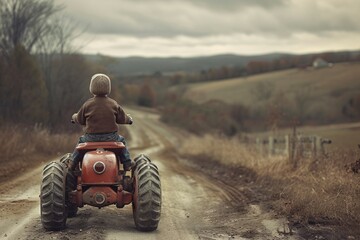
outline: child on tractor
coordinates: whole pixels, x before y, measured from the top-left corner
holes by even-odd
[[[132,124],[132,119],[130,115],[125,113],[121,106],[114,100],[108,97],[111,91],[111,82],[109,76],[99,73],[92,76],[89,89],[94,96],[85,102],[77,113],[73,114],[72,118],[72,122],[77,123],[84,126],[85,134],[79,138],[78,143],[91,142],[121,142],[126,146],[126,145],[125,138],[117,133],[118,129],[117,124]],[[133,164],[128,151],[125,147],[119,157],[126,171],[130,170]],[[84,155],[75,149],[72,155],[72,160],[69,166],[70,170],[74,170]]]

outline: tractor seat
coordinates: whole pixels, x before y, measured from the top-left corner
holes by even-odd
[[[77,150],[81,152],[85,152],[98,149],[102,149],[111,151],[115,152],[119,150],[121,150],[126,147],[125,146],[122,142],[88,142],[84,143],[79,143],[76,147]]]

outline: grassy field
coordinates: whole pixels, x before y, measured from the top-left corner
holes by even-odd
[[[360,97],[360,63],[341,63],[328,68],[315,69],[311,68],[305,69],[293,69],[260,74],[252,76],[212,82],[189,84],[188,83],[184,97],[199,103],[202,103],[212,99],[216,99],[229,103],[239,103],[247,107],[253,114],[262,113],[254,116],[263,119],[265,124],[271,117],[269,109],[277,109],[280,113],[278,116],[280,124],[285,123],[291,127],[293,119],[301,119],[305,125],[314,125],[300,128],[299,131],[304,134],[317,135],[330,139],[334,142],[330,147],[330,149],[348,147],[353,148],[360,144],[360,124],[339,124],[339,123],[356,120],[350,118],[344,114],[344,108],[356,111],[354,116],[359,117],[359,106],[353,107],[349,107],[350,99],[355,99]],[[283,129],[279,133],[283,135],[291,132],[291,129]],[[316,125],[326,125],[321,127]]]
[[[274,106],[285,111],[287,116],[302,116],[303,119],[313,120],[319,123],[323,123],[340,122],[344,121],[343,108],[349,104],[350,99],[360,96],[360,63],[344,63],[342,64],[336,64],[332,67],[319,69],[293,69],[273,72],[246,77],[202,83],[190,84],[187,85],[184,97],[199,103],[202,103],[212,99],[216,99],[229,103],[235,103],[243,105],[253,111],[264,112],[268,111],[270,106]]]
[[[211,99],[218,99],[230,103],[241,103],[245,105],[253,105],[257,102],[262,102],[276,97],[280,92],[292,98],[294,94],[301,94],[313,101],[312,103],[316,105],[315,101],[325,101],[329,104],[336,102],[353,93],[360,93],[360,63],[346,63],[344,64],[337,64],[332,67],[319,69],[293,69],[273,72],[251,76],[213,82],[191,84],[187,85],[188,88],[185,96],[197,102],[205,102]]]

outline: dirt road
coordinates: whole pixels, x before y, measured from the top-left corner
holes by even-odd
[[[162,184],[163,203],[161,220],[156,231],[149,233],[138,232],[135,228],[132,216],[132,209],[130,205],[118,210],[115,206],[99,209],[86,206],[79,210],[78,217],[67,219],[67,228],[60,232],[48,232],[43,229],[40,219],[39,196],[42,166],[35,169],[31,169],[24,175],[0,186],[0,239],[141,239],[280,239],[300,239],[296,234],[288,235],[286,220],[282,218],[277,218],[275,214],[268,211],[264,211],[260,204],[249,204],[238,209],[238,205],[243,204],[242,197],[242,191],[237,187],[227,185],[220,181],[216,181],[201,173],[184,160],[176,156],[172,150],[186,137],[159,122],[156,114],[133,110],[131,111],[136,123],[129,128],[132,138],[129,144],[133,157],[140,153],[144,153],[150,156],[154,163],[159,167]]]

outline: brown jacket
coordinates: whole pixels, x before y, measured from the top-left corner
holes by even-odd
[[[78,123],[85,126],[85,133],[104,133],[117,132],[118,128],[117,124],[126,124],[130,122],[130,118],[126,115],[124,111],[118,103],[114,100],[106,96],[95,96],[87,100],[80,109],[76,115],[74,113],[73,120]]]

